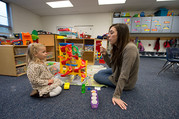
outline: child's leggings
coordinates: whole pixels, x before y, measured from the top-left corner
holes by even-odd
[[[58,86],[49,93],[50,97],[56,96],[60,94],[62,90],[63,89],[59,86]]]

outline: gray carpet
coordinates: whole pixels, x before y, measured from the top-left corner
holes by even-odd
[[[114,106],[111,101],[114,89],[109,87],[107,88],[103,88],[98,92],[99,98],[99,105],[98,109],[91,109],[90,104],[90,91],[86,90],[87,93],[81,94],[81,86],[70,86],[70,90],[64,90],[59,96],[52,98],[31,98],[29,95],[31,91],[31,87],[28,80],[26,74],[20,77],[0,76],[0,118],[3,119],[84,119],[147,119],[177,119],[179,116],[179,71],[173,73],[171,69],[167,70],[165,73],[161,73],[158,77],[157,75],[157,71],[158,73],[165,62],[164,60],[153,58],[141,58],[140,64],[139,77],[135,88],[131,91],[124,91],[122,95],[122,99],[127,103],[128,103],[128,107],[126,111],[122,110],[117,106]]]

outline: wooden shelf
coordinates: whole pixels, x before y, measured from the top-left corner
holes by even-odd
[[[94,53],[94,51],[83,51],[85,52]]]
[[[54,57],[50,58],[47,58],[47,60],[51,60],[56,58]]]
[[[55,56],[56,53],[55,48],[55,40],[57,36],[56,34],[42,34],[38,35],[39,37],[39,43],[40,43],[46,46],[46,51],[49,52],[53,52],[53,56]],[[55,61],[55,57],[51,57],[53,58],[47,58],[47,60],[53,61],[51,60]]]
[[[24,57],[25,59],[26,55],[25,54],[23,55],[15,55],[15,49],[18,48],[18,49],[21,48],[27,48],[27,46],[19,45],[15,46],[17,45],[0,45],[0,67],[1,65],[0,71],[0,75],[18,76],[20,76],[17,71],[18,68],[20,67],[26,72],[26,63],[16,65],[15,60],[18,58]],[[21,75],[22,75],[27,73],[22,73]]]
[[[20,64],[16,65],[16,67],[23,66],[27,64],[25,63]]]
[[[21,55],[15,55],[15,57],[23,57],[27,55],[25,54]]]
[[[95,52],[95,48],[93,48],[93,51],[85,51],[85,45],[94,45],[95,47],[95,39],[87,38],[83,39],[57,39],[55,40],[56,44],[55,42],[56,46],[55,45],[56,49],[55,47],[56,51],[56,55],[55,57],[57,62],[59,62],[59,57],[58,59],[59,53],[59,43],[70,43],[83,44],[83,48],[82,59],[87,60],[88,60],[88,64],[94,64],[95,62],[95,55],[94,57]]]
[[[25,72],[20,74],[16,75],[18,76],[21,76],[27,73]]]

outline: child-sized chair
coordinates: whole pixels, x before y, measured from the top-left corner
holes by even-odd
[[[179,59],[179,48],[174,48],[170,47],[166,49],[166,57],[167,61],[166,62],[163,66],[161,70],[158,74],[158,76],[161,72],[165,71],[164,72],[171,67],[173,68],[173,72],[175,72],[174,66],[176,63],[177,67],[176,69],[178,69]]]
[[[28,45],[27,42],[27,41],[31,41],[29,42],[33,43],[32,37],[30,33],[29,32],[25,33],[22,32],[21,34],[21,38],[23,42],[23,45]]]

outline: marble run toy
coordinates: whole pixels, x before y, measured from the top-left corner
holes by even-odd
[[[97,109],[99,104],[98,93],[97,95],[97,90],[92,90],[91,93],[91,108],[93,109]]]
[[[78,48],[73,45],[73,43],[59,43],[59,53],[60,65],[60,69],[61,77],[64,77],[68,75],[75,75],[73,76],[79,75],[81,78],[81,82],[83,82],[87,75],[87,61],[82,60],[79,56]],[[76,48],[76,52],[75,50]]]

